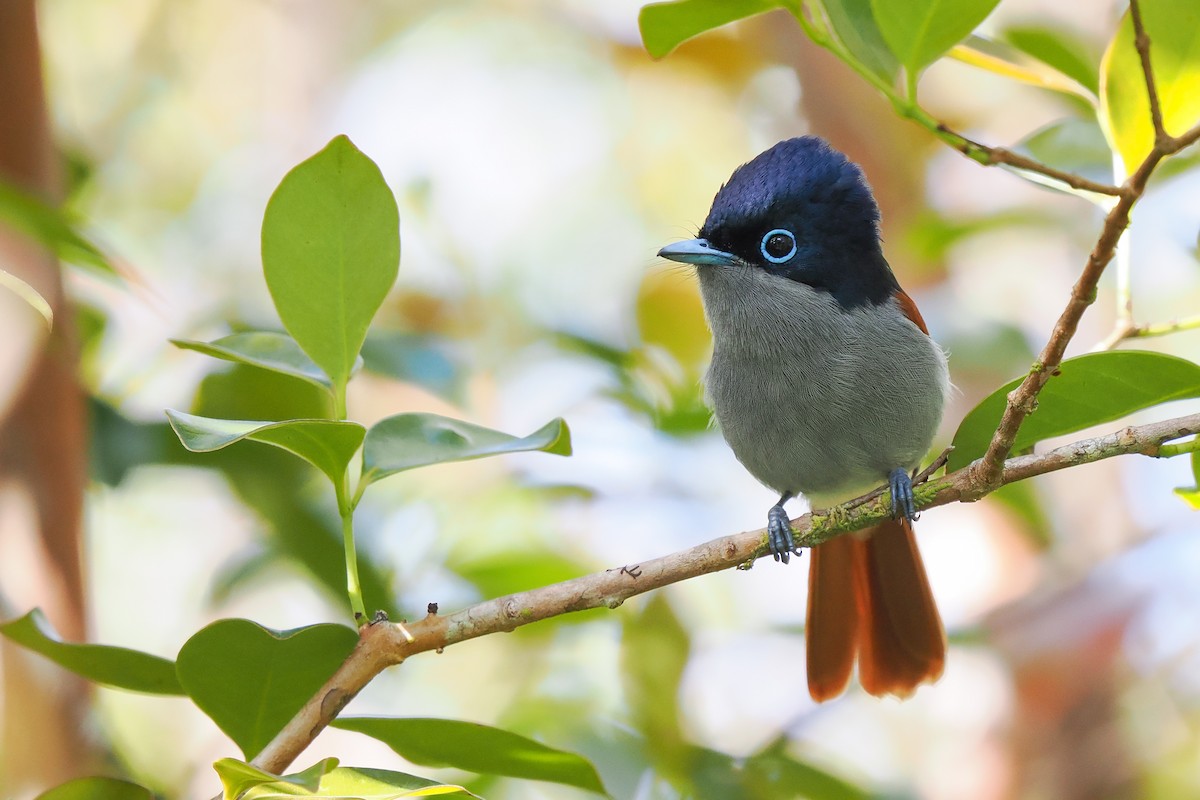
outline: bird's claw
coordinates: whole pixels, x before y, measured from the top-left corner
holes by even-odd
[[[911,522],[915,521],[917,517],[912,480],[905,469],[898,467],[889,474],[889,487],[891,495],[891,506],[892,516],[897,519],[902,517]]]
[[[768,513],[768,544],[775,561],[785,564],[789,563],[791,554],[795,551],[795,547],[792,530],[788,516],[781,503],[771,508]]]

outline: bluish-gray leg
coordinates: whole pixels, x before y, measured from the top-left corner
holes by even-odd
[[[903,468],[898,467],[889,474],[889,486],[891,494],[892,514],[895,518],[904,517],[911,522],[917,519],[912,481],[907,471]]]
[[[795,548],[790,520],[784,508],[784,504],[793,496],[789,493],[784,493],[776,504],[768,512],[768,541],[770,549],[775,561],[787,564]]]

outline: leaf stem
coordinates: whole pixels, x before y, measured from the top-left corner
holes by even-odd
[[[1161,444],[1158,450],[1157,457],[1162,458],[1171,458],[1176,456],[1200,452],[1200,436],[1198,436],[1182,442]]]
[[[345,499],[345,491],[339,491],[338,505],[341,515],[344,551],[345,551],[348,595],[356,624],[361,625],[366,624],[368,620],[362,594],[358,572],[356,548],[353,526],[353,510]]]

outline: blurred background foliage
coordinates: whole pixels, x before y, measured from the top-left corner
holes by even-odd
[[[168,406],[214,416],[277,420],[316,413],[320,393],[297,380],[211,361],[168,345],[168,338],[210,339],[236,330],[278,328],[260,271],[258,233],[267,197],[289,167],[343,132],[379,164],[401,203],[402,271],[364,350],[365,372],[350,385],[350,416],[368,424],[398,410],[442,412],[520,434],[562,415],[573,429],[574,458],[517,457],[433,467],[381,485],[358,510],[366,605],[403,618],[622,565],[759,525],[770,495],[746,475],[710,426],[698,385],[710,346],[692,275],[652,257],[661,244],[694,235],[716,190],[733,168],[782,137],[818,132],[863,165],[883,207],[885,252],[950,357],[956,391],[939,447],[978,399],[1025,370],[1062,306],[1100,226],[1095,207],[970,162],[907,122],[779,11],[697,38],[657,63],[642,50],[635,0],[267,1],[43,0],[37,4],[51,116],[69,186],[67,206],[130,276],[128,285],[71,272],[92,426],[85,548],[87,638],[173,656],[190,633],[216,617],[244,616],[276,629],[347,618],[336,510],[309,466],[263,445],[197,457],[178,446],[161,413]],[[1192,483],[1187,463],[1119,459],[1013,487],[979,503],[931,510],[920,522],[922,548],[953,644],[945,677],[904,704],[853,692],[818,708],[802,689],[805,562],[707,576],[607,611],[573,615],[417,658],[375,680],[347,711],[459,718],[494,724],[591,757],[615,797],[1177,798],[1200,794],[1200,550],[1195,515],[1168,488]],[[1024,85],[945,59],[923,77],[921,101],[936,117],[988,144],[1021,145],[1058,166],[1111,176],[1111,155],[1077,98]],[[231,750],[218,729],[186,703],[95,689],[77,763],[135,779],[169,798],[212,794],[211,763]],[[1175,170],[1138,207],[1130,243],[1138,318],[1162,322],[1200,308],[1196,171]],[[982,32],[1018,47],[1059,42],[1061,69],[1091,91],[1121,3],[1003,1]],[[347,763],[406,769],[383,744],[328,729],[297,766],[334,754]],[[433,771],[493,798],[585,797],[569,787]],[[38,604],[18,550],[0,548],[5,611]],[[1071,352],[1085,352],[1110,330],[1116,305],[1108,279]],[[18,798],[49,784],[35,762],[6,763],[1,780]],[[1200,337],[1191,332],[1138,345],[1200,360]]]

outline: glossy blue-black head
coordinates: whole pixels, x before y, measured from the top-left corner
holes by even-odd
[[[831,293],[844,308],[886,301],[899,286],[880,250],[877,205],[859,167],[818,137],[808,136],[782,141],[737,169],[716,196],[698,239],[664,247],[659,256],[702,266],[748,266]]]

